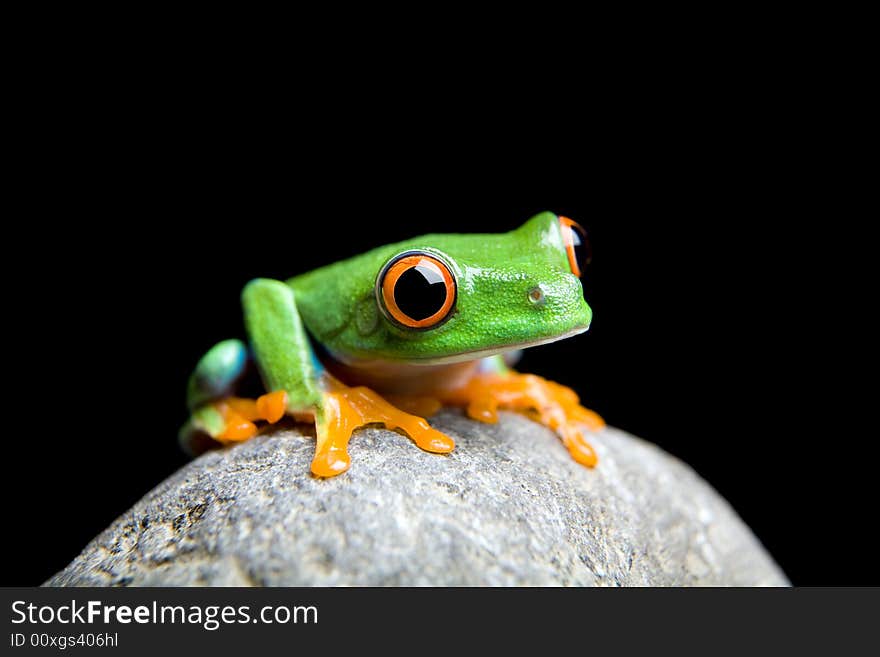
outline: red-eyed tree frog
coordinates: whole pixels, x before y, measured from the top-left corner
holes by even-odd
[[[473,420],[496,423],[498,409],[516,410],[553,429],[576,461],[592,468],[597,456],[581,430],[598,431],[605,425],[599,416],[580,405],[577,395],[567,387],[510,369],[513,355],[522,349],[574,336],[587,330],[593,314],[583,297],[580,277],[589,255],[585,231],[571,219],[546,212],[534,216],[518,229],[502,234],[431,234],[396,243],[283,281],[257,278],[246,285],[241,296],[250,349],[240,340],[221,341],[202,357],[190,379],[188,389],[189,421],[180,432],[185,446],[206,435],[222,444],[251,439],[265,423],[274,424],[286,415],[316,424],[317,442],[311,470],[318,477],[333,477],[349,469],[348,443],[354,429],[376,422],[406,434],[423,450],[443,454],[454,449],[454,439],[432,428],[426,420],[444,404],[462,406]],[[256,399],[238,396],[249,364],[255,364],[263,384]]]

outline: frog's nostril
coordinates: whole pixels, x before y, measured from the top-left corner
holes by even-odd
[[[530,302],[534,305],[538,306],[542,306],[546,302],[546,298],[545,294],[543,290],[540,286],[535,286],[529,290],[528,294],[528,298]]]

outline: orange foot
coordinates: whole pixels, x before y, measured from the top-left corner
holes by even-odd
[[[262,395],[257,400],[235,397],[229,397],[214,403],[214,407],[220,414],[225,424],[225,430],[215,438],[219,441],[225,443],[239,442],[247,440],[257,433],[256,421],[264,420],[273,424],[277,422],[284,416],[288,398],[286,391],[280,390]]]
[[[436,453],[449,453],[454,447],[453,439],[434,429],[422,418],[400,410],[366,387],[350,388],[327,376],[326,390],[323,396],[322,414],[318,417],[316,453],[312,462],[311,469],[314,474],[321,477],[332,477],[346,471],[351,466],[347,448],[353,430],[364,425],[378,423],[390,429],[401,429],[423,450]]]
[[[489,423],[498,422],[497,410],[501,408],[520,412],[557,432],[565,446],[576,461],[588,467],[596,466],[597,457],[591,445],[584,439],[580,425],[591,431],[597,431],[605,427],[605,422],[598,414],[581,406],[577,395],[569,388],[534,375],[514,373],[500,374],[489,373],[476,375],[465,385],[444,395],[442,401],[466,407],[467,414],[474,419]]]

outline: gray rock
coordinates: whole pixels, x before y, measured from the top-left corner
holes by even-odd
[[[69,566],[46,582],[49,586],[160,585],[658,585],[787,585],[786,577],[727,503],[686,465],[653,446],[613,428],[592,439],[601,463],[592,471],[573,462],[554,434],[525,418],[504,413],[497,425],[479,424],[449,409],[436,416],[432,424],[456,438],[457,449],[447,457],[422,452],[404,436],[374,427],[357,432],[351,442],[352,469],[342,476],[323,481],[308,474],[315,439],[294,428],[281,429],[232,448],[206,453],[164,482],[104,531]]]

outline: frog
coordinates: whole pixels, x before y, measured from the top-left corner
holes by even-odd
[[[285,418],[314,425],[316,440],[310,472],[318,478],[331,478],[346,472],[352,464],[348,449],[351,436],[362,427],[380,425],[403,434],[425,452],[448,455],[455,447],[454,438],[432,427],[428,419],[445,406],[460,407],[473,421],[498,423],[500,410],[520,413],[554,431],[575,462],[592,469],[599,459],[585,433],[600,433],[606,423],[597,413],[582,406],[578,396],[570,387],[513,369],[522,350],[579,335],[589,329],[593,312],[585,299],[581,279],[591,256],[585,229],[568,217],[542,211],[508,233],[429,234],[383,246],[284,280],[257,278],[247,283],[240,295],[248,343],[238,339],[223,340],[211,348],[198,362],[187,384],[189,418],[178,436],[186,448],[207,441],[217,447],[247,441]],[[256,391],[250,397],[242,394],[248,371],[258,373]]]

